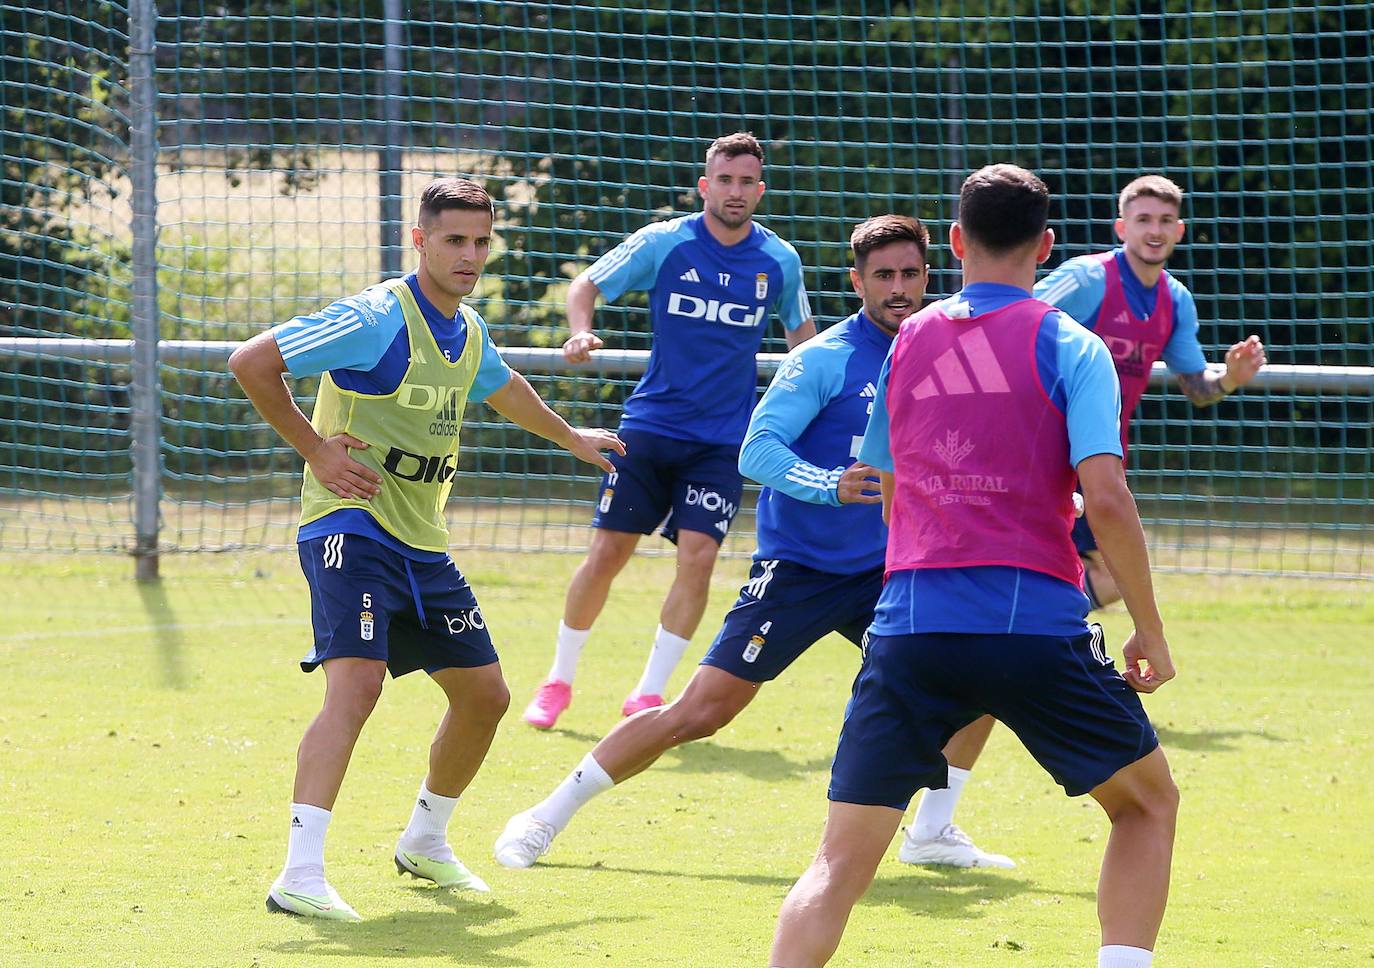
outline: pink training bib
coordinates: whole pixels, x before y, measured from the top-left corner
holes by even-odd
[[[1174,327],[1173,303],[1165,272],[1159,278],[1154,310],[1148,319],[1142,320],[1135,316],[1129,308],[1122,285],[1120,268],[1113,251],[1092,256],[1105,267],[1106,285],[1103,301],[1099,309],[1095,331],[1111,352],[1118,375],[1122,394],[1121,425],[1123,456],[1126,452],[1130,419],[1147,387],[1152,366],[1160,358]]]
[[[1066,418],[1042,389],[1034,351],[1042,318],[1054,308],[1029,297],[991,313],[969,318],[967,304],[951,299],[928,307],[902,324],[893,349],[886,394],[896,481],[887,555],[886,571],[999,565],[1031,569],[1081,586],[1082,568],[1070,536],[1076,475],[1070,463]]]

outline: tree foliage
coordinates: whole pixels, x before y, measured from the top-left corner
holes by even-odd
[[[1174,263],[1199,298],[1205,344],[1221,346],[1256,330],[1285,362],[1369,365],[1374,338],[1371,157],[1371,7],[1351,2],[1282,7],[1256,0],[1167,0],[1118,4],[1108,13],[1084,0],[1062,0],[1050,14],[1031,0],[991,0],[974,15],[956,3],[741,3],[407,0],[398,71],[389,70],[385,0],[183,0],[161,5],[157,63],[164,146],[222,150],[230,177],[244,167],[281,170],[286,191],[312,191],[320,146],[454,148],[465,168],[485,177],[499,204],[506,251],[488,270],[501,279],[497,337],[506,341],[557,342],[562,288],[579,269],[644,223],[697,209],[694,186],[708,141],[731,130],[753,130],[768,151],[763,218],[799,249],[818,318],[833,321],[854,308],[843,273],[849,231],[862,217],[890,210],[915,212],[942,238],[964,172],[991,161],[1013,161],[1040,171],[1062,201],[1054,216],[1062,258],[1110,245],[1115,193],[1139,171],[1163,171],[1188,190],[1189,241]],[[4,114],[0,268],[20,295],[5,332],[70,332],[119,318],[127,280],[118,243],[103,245],[54,214],[78,204],[92,184],[112,186],[127,146],[127,12],[116,4],[73,0],[41,9],[4,5]],[[624,346],[647,347],[647,322],[631,301],[604,314]],[[933,292],[952,290],[958,278],[938,244]],[[558,390],[591,403],[608,391],[570,384]]]

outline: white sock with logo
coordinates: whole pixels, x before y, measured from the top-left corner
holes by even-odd
[[[1121,945],[1105,945],[1100,948],[1098,958],[1098,968],[1150,968],[1153,955],[1152,951],[1136,947]]]
[[[572,684],[580,654],[592,630],[570,628],[560,620],[556,642],[555,658],[548,677],[552,680],[557,680]]]
[[[557,787],[549,797],[529,811],[535,818],[550,824],[558,831],[562,831],[577,811],[597,795],[612,787],[615,783],[589,752],[583,758],[576,769]]]
[[[971,774],[970,770],[949,766],[948,771],[948,786],[942,790],[928,789],[924,791],[912,824],[912,838],[918,840],[929,840],[935,838],[944,827],[952,823],[954,813],[966,782]]]
[[[290,828],[286,864],[278,881],[284,888],[318,896],[325,895],[323,870],[324,864],[324,840],[331,817],[331,811],[313,805],[292,803]]]
[[[684,654],[690,640],[668,631],[660,624],[656,629],[654,643],[643,674],[633,694],[638,696],[647,695],[663,695],[669,678]]]
[[[454,859],[447,843],[447,828],[459,798],[433,794],[422,781],[409,822],[398,843],[398,850],[422,854],[435,860],[448,861]]]

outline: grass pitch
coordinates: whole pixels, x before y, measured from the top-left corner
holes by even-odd
[[[323,679],[297,671],[309,637],[306,591],[292,555],[169,558],[160,585],[136,586],[125,558],[12,556],[0,560],[7,601],[0,629],[0,871],[0,966],[544,966],[762,966],[782,897],[811,858],[823,823],[828,765],[858,656],[837,637],[819,644],[718,737],[667,754],[653,770],[592,802],[534,870],[505,871],[489,856],[507,816],[541,798],[614,722],[620,701],[637,679],[672,562],[638,558],[622,578],[582,660],[575,701],[555,732],[536,733],[517,715],[546,668],[572,556],[458,554],[482,601],[514,700],[486,765],[460,804],[451,831],[456,852],[494,887],[487,897],[444,892],[397,879],[389,857],[419,781],[442,694],[420,676],[390,682],[357,750],[334,817],[327,852],[331,881],[368,920],[352,926],[268,916],[261,901],[283,858],[295,743],[318,707]],[[1181,678],[1147,700],[1184,795],[1171,898],[1156,962],[1162,968],[1374,966],[1374,768],[1374,611],[1367,584],[1163,576],[1158,585]],[[995,732],[956,817],[981,845],[1017,858],[1017,871],[936,871],[904,867],[891,850],[832,964],[839,966],[1068,966],[1093,964],[1097,940],[1093,892],[1107,825],[1095,803],[1066,799],[1005,730]],[[745,573],[744,561],[724,561],[693,656],[700,656]],[[1104,623],[1116,652],[1129,625],[1124,612],[1109,612]]]

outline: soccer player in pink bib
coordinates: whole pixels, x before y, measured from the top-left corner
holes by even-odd
[[[904,321],[884,367],[859,459],[879,469],[890,531],[882,591],[832,767],[827,824],[817,856],[784,901],[769,964],[778,968],[811,968],[825,964],[837,948],[853,906],[866,890],[915,790],[944,786],[948,766],[940,749],[954,732],[986,713],[1005,723],[1070,796],[1091,794],[1112,823],[1098,888],[1099,968],[1143,968],[1150,964],[1167,897],[1178,796],[1159,742],[1136,693],[1155,690],[1175,674],[1154,597],[1143,531],[1124,475],[1119,427],[1120,391],[1113,362],[1103,342],[1053,307],[1030,296],[1036,267],[1048,258],[1055,236],[1047,227],[1050,193],[1038,176],[1012,165],[994,165],[971,174],[961,189],[959,222],[949,232],[952,250],[962,263],[964,288]],[[1071,538],[1076,482],[1094,522],[1100,547],[1135,624],[1118,671],[1096,626],[1089,627],[1079,559]]]
[[[1130,419],[1146,389],[1154,362],[1163,359],[1194,406],[1209,407],[1251,381],[1266,361],[1264,347],[1257,334],[1232,345],[1225,355],[1225,372],[1209,371],[1198,339],[1199,320],[1191,292],[1164,268],[1186,229],[1180,217],[1184,193],[1174,182],[1160,175],[1145,175],[1131,181],[1120,193],[1115,231],[1123,245],[1115,250],[1067,260],[1033,288],[1034,296],[1059,308],[1099,336],[1110,350],[1119,378],[1122,393],[1121,426],[1123,453],[1128,444]],[[1097,545],[1087,517],[1075,522],[1073,537],[1085,570],[1085,588],[1095,608],[1121,599]]]

